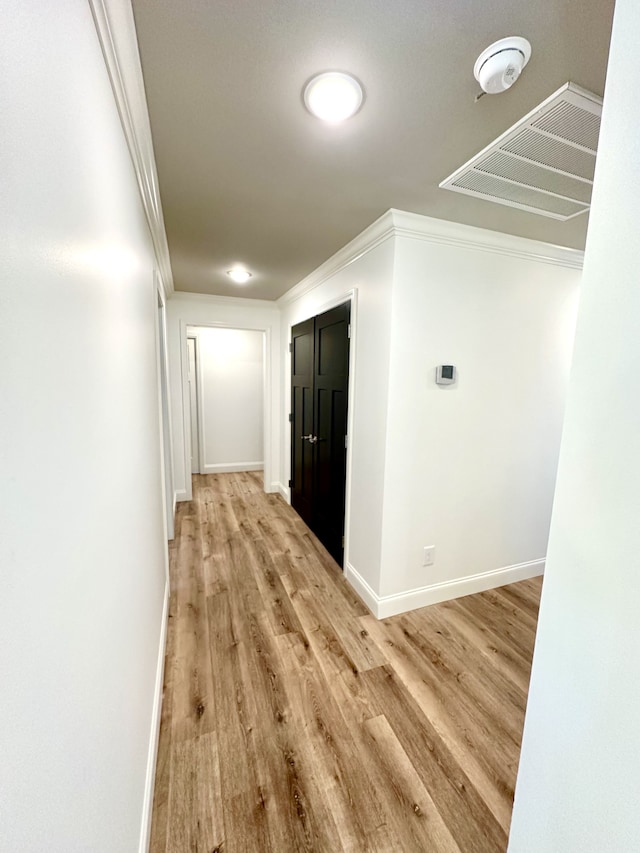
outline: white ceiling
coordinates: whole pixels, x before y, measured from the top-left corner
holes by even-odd
[[[173,273],[177,290],[268,299],[277,298],[391,207],[583,249],[587,215],[563,223],[437,188],[440,181],[568,80],[602,96],[614,0],[332,0],[133,0]],[[328,126],[311,117],[302,106],[302,87],[314,73],[332,69],[350,71],[362,81],[367,96],[361,112],[341,126]],[[471,71],[476,57],[489,43],[507,35],[523,35],[533,44],[533,55],[521,79],[506,94],[474,100],[478,88]],[[224,273],[236,262],[244,263],[255,274],[248,285],[235,286]]]

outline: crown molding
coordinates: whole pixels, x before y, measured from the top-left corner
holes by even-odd
[[[481,228],[393,209],[390,211],[394,224],[394,235],[429,242],[505,255],[527,260],[575,269],[583,269],[584,252],[578,250]]]
[[[173,278],[158,186],[158,179],[149,118],[132,8],[129,0],[88,0],[91,10],[127,145],[131,158],[144,211],[148,224],[165,296],[169,296],[174,291]]]
[[[322,264],[315,270],[286,292],[277,301],[278,306],[283,306],[299,298],[320,285],[339,272],[347,267],[394,235],[393,211],[389,210],[376,220],[356,237]]]
[[[210,294],[188,291],[174,291],[170,301],[182,300],[193,301],[205,301],[211,304],[230,305],[251,308],[257,308],[275,311],[278,311],[278,304],[274,301],[257,299]]]
[[[579,270],[583,267],[584,253],[577,250],[458,223],[438,219],[395,209],[390,209],[355,238],[278,299],[276,304],[283,306],[303,296],[390,238],[400,237],[420,240],[437,244],[488,252]]]

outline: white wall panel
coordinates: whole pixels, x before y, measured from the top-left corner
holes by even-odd
[[[544,564],[573,339],[581,269],[581,254],[570,250],[392,210],[282,298],[283,419],[289,412],[290,359],[288,349],[291,326],[354,294],[354,366],[346,543],[346,574],[379,617],[541,573]],[[458,383],[446,388],[435,385],[435,368],[445,362],[458,366]],[[281,481],[290,479],[290,439],[285,427]],[[423,567],[423,546],[436,546],[435,565]]]
[[[203,463],[200,473],[213,473],[228,470],[255,470],[263,467],[264,444],[263,440],[264,332],[226,328],[198,328],[199,380],[202,447],[201,451]]]
[[[25,0],[4,10],[2,33],[0,246],[2,289],[0,297],[0,576],[0,671],[3,685],[0,706],[0,850],[9,853],[49,850],[62,853],[128,853],[138,849],[143,816],[165,588],[166,546],[164,527],[155,326],[157,311],[152,244],[89,5],[78,0],[53,3]]]
[[[528,563],[538,574],[545,558],[578,301],[580,271],[509,255],[403,237],[397,239],[392,314],[391,358],[387,436],[381,596],[392,596]],[[458,376],[454,385],[440,386],[434,381],[438,364],[455,364]],[[435,564],[423,567],[423,547],[435,545]],[[444,597],[474,590],[444,586]],[[489,585],[501,583],[497,574]]]
[[[544,585],[509,849],[513,853],[596,853],[640,850],[640,727],[640,392],[640,307],[639,264],[640,185],[638,119],[640,112],[640,92],[634,84],[639,74],[640,6],[633,0],[617,0],[585,260],[581,302]]]

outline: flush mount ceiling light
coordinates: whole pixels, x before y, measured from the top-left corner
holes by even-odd
[[[239,284],[243,284],[247,282],[252,276],[252,274],[243,268],[239,267],[235,267],[227,271],[227,275],[235,282]]]
[[[361,107],[363,100],[363,89],[359,82],[351,75],[341,72],[326,72],[314,76],[306,85],[303,96],[305,105],[311,114],[324,121],[331,123],[338,123],[352,117]]]
[[[484,92],[488,94],[496,94],[506,91],[516,82],[531,56],[531,45],[526,39],[519,37],[507,37],[496,42],[484,50],[478,58],[474,66],[474,75]]]

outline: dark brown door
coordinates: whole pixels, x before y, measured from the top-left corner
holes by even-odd
[[[314,434],[313,409],[314,343],[315,322],[313,318],[295,326],[292,330],[291,352],[292,378],[292,425],[291,446],[292,450],[291,487],[292,505],[308,525],[312,527],[313,503],[313,455],[314,446],[309,440]]]
[[[346,466],[350,304],[345,304],[292,328],[292,477],[291,486],[292,504],[341,566],[343,561]]]

